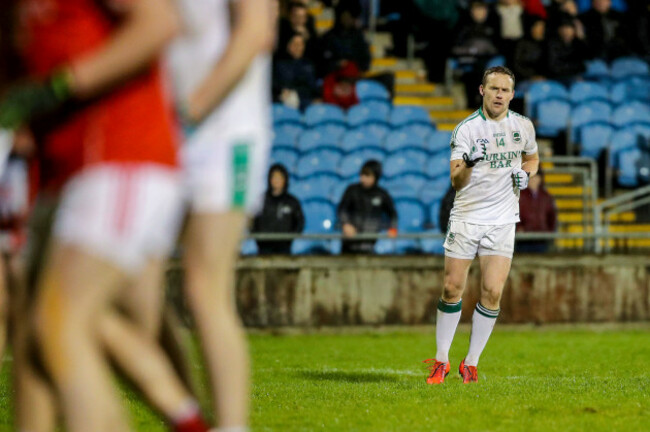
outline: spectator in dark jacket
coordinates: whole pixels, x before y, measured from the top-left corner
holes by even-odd
[[[549,40],[548,45],[548,74],[549,78],[568,83],[585,71],[585,67],[584,63],[587,58],[587,47],[583,40],[576,37],[576,31],[573,22],[567,18],[561,21],[556,35]]]
[[[397,214],[392,199],[386,190],[378,186],[378,181],[381,176],[381,164],[374,160],[369,160],[363,166],[360,173],[360,182],[352,185],[347,188],[338,207],[337,214],[342,227],[343,234],[346,239],[351,239],[358,233],[377,233],[385,229],[389,229],[389,233],[395,233],[397,225]],[[372,253],[375,240],[344,240],[342,246],[342,253]]]
[[[303,109],[309,105],[318,95],[319,91],[316,81],[315,71],[313,63],[304,57],[305,43],[303,36],[299,34],[295,34],[288,42],[284,56],[278,56],[274,62],[273,67],[273,78],[272,82],[273,92],[273,98],[275,102],[280,102],[290,107]]]
[[[287,192],[289,184],[287,169],[282,164],[274,164],[269,168],[268,183],[268,188],[266,193],[262,210],[254,219],[252,233],[299,233],[303,231],[304,225],[304,217],[300,203],[295,197]],[[290,254],[292,241],[265,241],[257,240],[259,254]]]
[[[546,60],[545,21],[541,19],[536,19],[530,23],[528,36],[517,42],[515,49],[513,64],[513,71],[520,83],[526,81],[544,79],[546,72]]]
[[[630,37],[630,47],[633,52],[643,57],[650,62],[650,3],[646,0],[628,0],[628,10],[626,13],[626,28],[630,29],[629,33]]]
[[[520,192],[520,222],[516,227],[517,232],[555,232],[557,227],[557,215],[556,211],[555,200],[545,188],[543,173],[540,170],[536,175],[530,178],[528,188]],[[548,241],[544,240],[527,240],[517,242],[517,250],[523,252],[545,252],[548,248]]]
[[[284,50],[291,38],[297,33],[303,36],[306,45],[305,52],[305,57],[314,62],[318,62],[320,47],[320,42],[314,24],[313,17],[310,16],[307,6],[303,1],[293,0],[288,5],[287,18],[280,18],[277,47],[277,51],[280,53]]]
[[[323,60],[321,77],[343,68],[350,62],[354,63],[361,72],[369,71],[371,57],[369,45],[359,25],[359,17],[361,9],[358,3],[350,2],[340,2],[336,9],[335,22],[333,28],[323,35],[321,43]]]
[[[589,48],[590,56],[610,60],[630,53],[627,41],[627,30],[624,25],[623,15],[621,13],[611,9],[611,0],[592,0],[592,8],[584,13],[579,17],[584,26],[586,41]]]

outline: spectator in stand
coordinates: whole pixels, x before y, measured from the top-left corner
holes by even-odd
[[[318,95],[319,91],[316,79],[314,65],[310,60],[304,57],[305,49],[305,42],[304,37],[297,33],[288,41],[284,55],[278,55],[274,61],[272,87],[273,85],[273,98],[275,102],[280,102],[290,107],[303,109],[310,104]]]
[[[524,23],[524,7],[521,0],[498,0],[495,9],[496,15],[500,22],[500,52],[506,59],[506,64],[512,64],[516,43],[525,36]]]
[[[627,41],[627,30],[624,25],[623,15],[621,13],[611,9],[611,0],[592,0],[592,8],[584,13],[579,17],[584,26],[586,39],[589,50],[590,57],[601,58],[609,61],[616,58],[630,53]]]
[[[288,193],[289,181],[287,169],[281,164],[275,164],[270,167],[268,177],[268,188],[266,192],[263,207],[260,213],[254,218],[252,232],[257,233],[302,233],[304,226],[304,217],[300,203],[297,198]],[[290,254],[292,240],[270,241],[257,240],[258,249],[260,254]]]
[[[513,71],[516,75],[519,81],[519,88],[526,81],[545,79],[546,69],[546,49],[545,34],[546,24],[543,19],[536,17],[527,27],[528,32],[527,36],[518,42],[515,48],[513,63]]]
[[[555,232],[557,227],[557,213],[554,199],[544,186],[544,176],[540,169],[537,174],[529,179],[528,188],[520,191],[520,196],[519,200],[520,208],[520,221],[517,225],[516,231],[521,233],[524,232]],[[516,242],[516,248],[518,252],[537,252],[542,253],[547,251],[550,242],[544,240],[527,240]]]
[[[566,18],[561,21],[556,35],[549,40],[548,45],[548,74],[549,78],[557,80],[567,84],[585,71],[585,67],[584,63],[587,58],[587,47],[584,41],[576,37],[576,31],[572,19]]]
[[[279,33],[276,54],[282,54],[290,39],[297,33],[302,35],[305,41],[305,56],[315,63],[319,57],[320,45],[313,18],[309,13],[308,8],[305,2],[298,0],[292,0],[288,5],[286,17],[280,19],[279,28]]]
[[[346,239],[342,245],[342,253],[372,253],[374,248],[375,240],[351,240],[359,233],[377,233],[387,228],[391,235],[396,235],[397,219],[397,214],[391,197],[386,190],[378,186],[378,181],[381,176],[382,166],[377,160],[369,160],[362,167],[360,174],[360,182],[349,186],[346,190],[338,207],[337,214],[342,227],[343,235]]]
[[[489,59],[498,54],[498,39],[500,34],[499,21],[490,16],[489,8],[484,0],[473,0],[470,5],[469,14],[469,19],[464,20],[465,24],[461,24],[457,34],[456,41],[452,49],[452,53],[457,59],[464,72],[461,76],[461,80],[465,85],[465,89],[468,108],[478,107],[482,102],[476,83],[481,82],[483,72]]]
[[[546,20],[547,18],[547,12],[545,7],[541,0],[523,0],[524,12],[528,15],[532,17],[537,17]]]
[[[360,27],[359,18],[361,12],[361,8],[358,1],[340,1],[337,6],[335,12],[335,20],[333,28],[324,34],[322,38],[322,76],[326,75],[344,68],[350,63],[354,63],[360,72],[365,72],[369,70],[371,58],[370,48]]]
[[[645,58],[650,63],[650,3],[646,0],[628,0],[628,10],[626,14],[626,22],[625,27],[630,29],[630,48],[635,54]]]
[[[572,20],[574,24],[578,38],[583,39],[584,37],[584,28],[578,16],[578,6],[574,0],[552,0],[552,3],[547,7],[548,19],[547,17],[546,33],[550,35],[556,34],[561,21],[568,19]]]

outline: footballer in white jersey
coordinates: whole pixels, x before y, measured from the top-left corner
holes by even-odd
[[[485,70],[479,90],[483,98],[482,107],[460,123],[452,133],[450,170],[451,182],[456,192],[445,241],[445,262],[443,292],[438,303],[436,325],[436,356],[424,361],[429,364],[428,384],[442,384],[451,369],[449,351],[461,314],[463,293],[466,287],[468,271],[474,258],[478,254],[481,273],[480,298],[473,315],[469,350],[465,358],[461,360],[458,370],[465,384],[479,382],[477,366],[479,358],[486,345],[499,313],[501,296],[509,273],[514,247],[515,225],[519,220],[519,192],[527,187],[529,177],[536,174],[539,162],[534,129],[530,120],[507,109],[514,96],[515,76],[509,69],[499,66]]]

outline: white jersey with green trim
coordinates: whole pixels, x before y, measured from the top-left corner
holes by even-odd
[[[176,0],[183,24],[182,34],[173,41],[168,52],[168,63],[171,70],[173,89],[178,101],[186,101],[211,71],[213,67],[225,51],[231,35],[230,10],[231,0]],[[271,126],[270,112],[271,104],[270,84],[271,70],[270,54],[263,54],[254,59],[246,74],[220,106],[216,109],[197,127],[188,144],[198,141],[208,140],[215,136],[223,137],[236,136],[255,130],[270,130]]]
[[[531,155],[538,152],[534,127],[529,118],[509,110],[505,118],[499,121],[487,120],[481,108],[460,123],[453,132],[451,140],[451,160],[462,160],[464,153],[471,154],[473,148],[485,144],[486,148],[486,158],[474,166],[468,184],[457,192],[449,220],[467,222],[482,225],[501,225],[519,222],[519,190],[514,187],[511,175],[514,168],[522,168],[522,154]]]

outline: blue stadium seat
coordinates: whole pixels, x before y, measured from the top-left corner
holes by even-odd
[[[349,109],[347,115],[348,126],[353,128],[366,124],[378,123],[381,124],[388,124],[389,117],[391,108],[388,104],[373,100],[353,106]]]
[[[304,153],[316,149],[329,148],[340,149],[339,142],[336,136],[322,133],[316,130],[308,130],[303,132],[298,139],[298,150]]]
[[[584,102],[595,100],[608,101],[609,99],[609,92],[607,86],[596,82],[584,81],[577,81],[571,85],[569,93],[571,102],[574,104],[580,104]]]
[[[247,256],[256,255],[259,253],[256,241],[252,239],[246,239],[241,243],[240,250],[240,254],[244,256]]]
[[[634,57],[621,57],[614,60],[611,65],[611,76],[615,79],[622,79],[633,76],[645,76],[650,75],[650,67],[644,60]]]
[[[612,110],[610,105],[608,102],[596,101],[590,101],[579,105],[572,110],[570,117],[570,137],[573,142],[578,142],[579,140],[578,134],[580,127],[589,124],[596,123],[609,124]]]
[[[497,55],[489,59],[485,66],[485,69],[498,66],[504,66],[506,65],[506,61],[505,57],[501,55]]]
[[[390,127],[385,125],[379,124],[366,124],[353,129],[353,131],[360,132],[375,137],[377,141],[381,143],[387,134],[391,131]]]
[[[388,134],[385,139],[383,148],[389,153],[403,150],[409,148],[413,148],[427,151],[426,150],[426,142],[424,138],[415,134],[409,133],[400,129],[401,130],[396,130]]]
[[[440,239],[424,238],[420,242],[423,253],[437,255],[444,255],[444,249],[443,245],[444,243],[444,239]],[[431,230],[426,232],[439,233],[439,230]]]
[[[307,126],[312,127],[323,124],[333,123],[345,125],[346,121],[344,111],[337,105],[320,103],[322,104],[311,104],[305,111],[304,122]]]
[[[409,173],[403,175],[397,176],[385,181],[383,185],[394,199],[404,198],[408,198],[416,200],[419,199],[419,192],[427,181],[427,177],[422,174]]]
[[[568,92],[562,84],[556,81],[548,80],[535,82],[530,86],[525,96],[525,103],[526,115],[532,118],[536,118],[539,116],[538,111],[539,102],[551,100],[568,100],[569,96]]]
[[[318,125],[311,129],[312,130],[331,137],[337,141],[340,141],[343,136],[347,131],[347,129],[344,125],[331,123],[332,124],[326,124]],[[338,143],[336,147],[339,147]]]
[[[629,148],[622,151],[617,155],[618,181],[619,185],[626,187],[636,187],[639,185],[637,164],[643,155],[642,150],[636,147],[632,148]]]
[[[435,126],[433,123],[427,124],[422,123],[413,124],[405,125],[395,129],[397,131],[398,131],[418,136],[425,140],[433,133],[435,132]]]
[[[332,190],[335,186],[339,184],[341,180],[338,175],[330,173],[319,173],[294,183],[290,184],[291,193],[295,195],[301,201],[312,199],[319,199],[328,200],[331,198]]]
[[[451,181],[449,176],[445,177],[439,177],[433,180],[428,181],[419,191],[419,198],[421,202],[425,205],[430,205],[441,200],[447,192],[451,185]]]
[[[342,136],[340,143],[340,147],[343,151],[348,153],[351,152],[366,148],[371,148],[382,149],[383,140],[378,138],[373,134],[357,130],[349,130]]]
[[[625,128],[614,132],[611,136],[608,147],[610,154],[609,165],[614,168],[618,166],[618,156],[621,152],[632,148],[636,148],[637,144],[637,135],[633,128]]]
[[[430,157],[427,162],[425,168],[425,173],[428,177],[432,178],[436,178],[443,177],[448,179],[450,174],[450,162],[449,155],[441,152]]]
[[[336,215],[334,207],[329,201],[321,199],[310,199],[302,202],[302,207],[305,218],[305,227],[303,232],[307,234],[327,234],[333,231],[336,219]],[[331,240],[321,240],[295,239],[292,245],[292,254],[330,254],[332,247]]]
[[[337,207],[341,200],[346,190],[350,185],[359,182],[357,181],[350,181],[342,180],[332,187],[329,198],[331,203],[336,207]]]
[[[270,159],[270,164],[276,163],[280,163],[286,167],[289,172],[293,172],[295,168],[299,155],[298,151],[293,149],[286,148],[273,148],[271,152]]]
[[[650,123],[650,105],[637,101],[633,101],[624,104],[615,109],[612,115],[612,123],[619,128],[640,123]]]
[[[539,136],[546,137],[556,137],[567,128],[571,110],[571,106],[570,103],[564,100],[552,99],[540,101],[537,105],[537,132]]]
[[[341,153],[334,149],[327,148],[323,149],[317,149],[305,154],[298,159],[296,166],[296,174],[299,178],[303,178],[323,172],[337,174],[339,162],[341,158]]]
[[[436,131],[430,135],[427,141],[426,147],[428,151],[432,154],[436,154],[440,152],[444,152],[449,151],[452,132],[448,131]]]
[[[434,230],[439,232],[446,231],[446,227],[440,227],[440,218],[441,200],[437,200],[432,202],[424,208],[428,209],[428,219],[430,230]]]
[[[374,253],[378,255],[393,255],[396,253],[395,244],[395,239],[378,239],[374,246]]]
[[[294,143],[297,142],[298,137],[303,133],[305,129],[303,125],[300,124],[284,123],[285,124],[275,125],[273,129],[275,136],[291,137]]]
[[[281,148],[296,149],[296,141],[295,136],[282,130],[277,130],[279,131],[274,131],[273,142],[272,141],[273,148]]]
[[[381,162],[381,160],[372,156],[384,155],[378,151],[373,155],[373,150],[369,149],[365,150],[363,149],[358,151],[352,152],[346,155],[340,160],[338,172],[341,177],[345,179],[351,179],[359,176],[360,170],[363,164],[370,159],[374,159]]]
[[[423,207],[418,200],[404,198],[406,199],[395,199],[395,205],[398,216],[398,231],[407,233],[414,232],[422,232],[426,218],[426,215]],[[396,252],[400,254],[409,253],[417,253],[421,250],[418,239],[395,239],[395,246]]]
[[[650,103],[650,76],[646,77],[631,77],[615,84],[611,87],[610,94],[610,101],[616,105],[636,100],[645,101],[646,103]]]
[[[606,148],[615,129],[609,124],[597,123],[592,124],[587,124],[581,127],[579,131],[580,152],[580,156],[595,158],[599,156],[601,151]]]
[[[286,105],[275,103],[277,104],[273,104],[272,111],[272,116],[274,125],[277,125],[287,123],[301,124],[302,120],[302,116],[300,112],[296,109],[285,106]]]
[[[611,0],[611,9],[621,12],[625,12],[627,9],[627,5],[625,0]],[[578,12],[581,13],[585,12],[592,7],[592,0],[576,0],[576,4],[578,7]]]
[[[424,161],[426,160],[426,156],[422,157],[409,150],[401,152],[398,152],[386,158],[383,167],[384,176],[388,179],[392,178],[392,177],[408,173],[423,173]]]
[[[424,108],[417,106],[395,106],[392,111],[390,117],[390,125],[395,128],[410,124],[420,124],[431,125],[431,120],[428,112]]]
[[[357,96],[362,103],[367,101],[374,100],[386,101],[390,100],[390,94],[384,86],[378,82],[373,80],[359,80],[356,84],[356,92]]]
[[[584,75],[585,78],[605,82],[609,81],[611,73],[608,64],[604,60],[598,59],[585,62],[585,67],[586,69]]]

